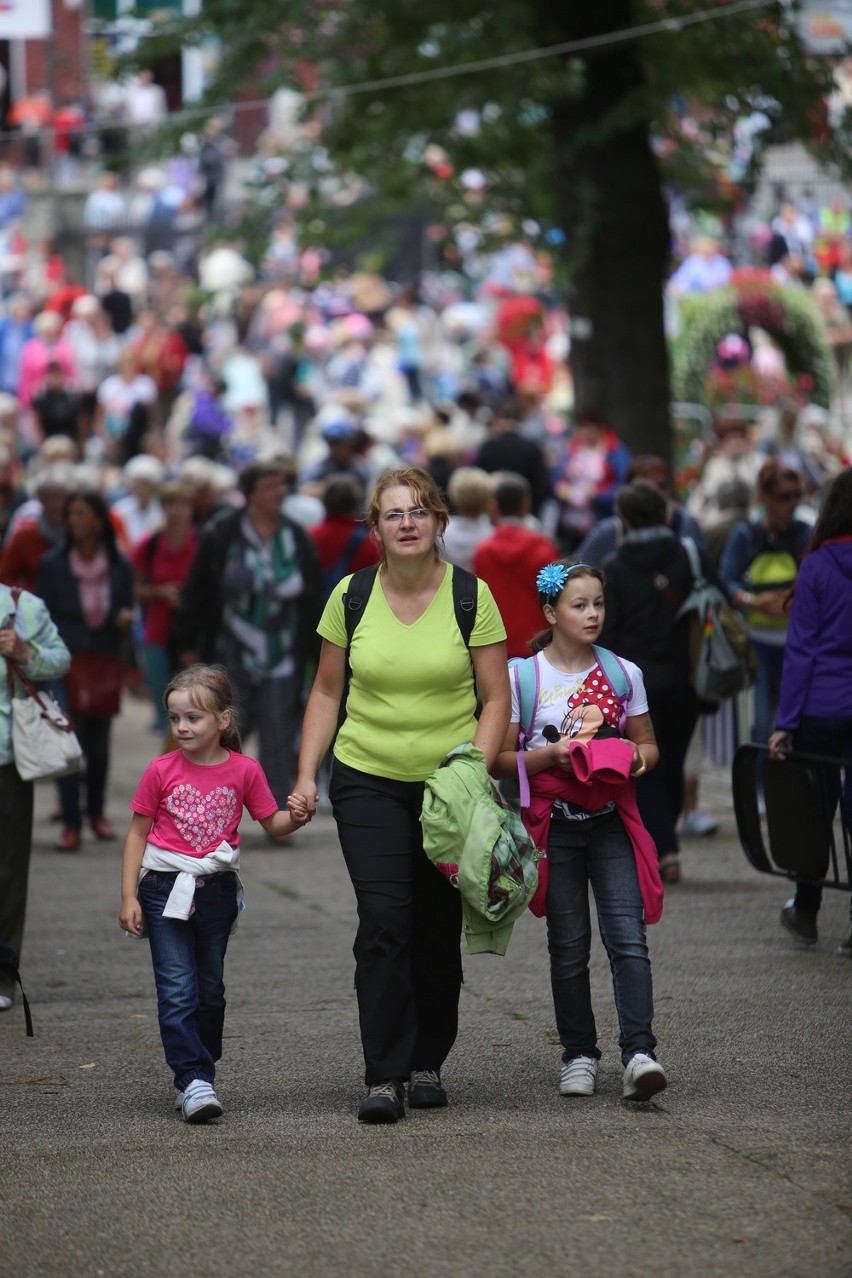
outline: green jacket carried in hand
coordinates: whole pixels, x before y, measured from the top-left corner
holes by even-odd
[[[425,850],[432,863],[460,890],[463,906],[463,929],[469,953],[491,952],[505,955],[514,922],[525,909],[537,886],[539,854],[516,813],[503,807],[497,799],[481,750],[467,742],[450,752],[426,780],[421,819]]]

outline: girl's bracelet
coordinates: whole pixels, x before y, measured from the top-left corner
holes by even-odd
[[[641,750],[636,749],[642,765],[636,770],[631,772],[630,775],[635,778],[644,774],[647,770],[647,764]]]

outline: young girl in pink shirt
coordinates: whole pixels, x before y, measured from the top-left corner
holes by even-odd
[[[186,1122],[201,1123],[220,1116],[223,1108],[214,1090],[215,1064],[221,1057],[225,1003],[223,976],[224,955],[241,906],[238,828],[244,806],[272,837],[286,836],[311,818],[300,796],[288,796],[289,811],[280,811],[258,762],[242,754],[230,682],[223,667],[194,665],[176,675],[165,690],[164,701],[177,749],[153,760],[146,769],[130,805],[133,814],[124,847],[119,924],[131,936],[149,935],[158,1002],[158,1018],[165,1055],[178,1093],[176,1105]]]

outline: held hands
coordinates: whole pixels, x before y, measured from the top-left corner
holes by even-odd
[[[298,828],[308,823],[315,814],[315,808],[309,808],[305,796],[301,794],[289,794],[287,801],[287,808],[293,825]]]
[[[131,935],[140,937],[142,928],[142,912],[138,899],[134,896],[122,898],[119,916],[119,924],[122,929]]]
[[[288,797],[288,807],[290,807],[290,799],[294,800],[300,805],[304,804],[311,815],[316,812],[319,796],[315,778],[306,774],[298,776],[294,788],[294,794]]]

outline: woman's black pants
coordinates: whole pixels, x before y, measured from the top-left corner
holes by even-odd
[[[356,896],[359,922],[353,950],[356,962],[355,980],[367,1086],[388,1079],[406,1080],[413,1069],[440,1070],[456,1038],[462,970],[460,947],[462,917],[459,891],[429,862],[423,849],[420,816],[424,788],[422,783],[397,781],[359,772],[334,759],[329,792],[344,857]]]

